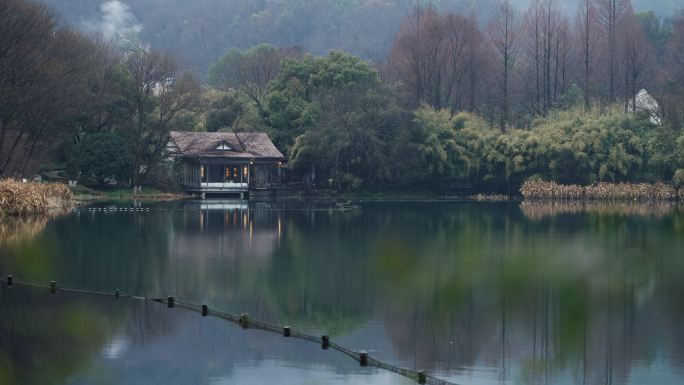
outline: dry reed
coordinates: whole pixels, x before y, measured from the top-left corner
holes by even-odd
[[[54,210],[64,210],[70,208],[72,204],[73,195],[70,189],[66,185],[51,183],[36,183],[32,182],[26,183],[12,179],[0,180],[0,214],[9,215],[19,215],[44,214]]]
[[[661,183],[652,184],[606,183],[601,183],[594,185],[587,186],[571,185],[562,185],[554,182],[538,181],[528,181],[523,184],[520,191],[525,199],[538,200],[593,200],[616,201],[673,201],[678,199],[684,199],[684,192],[680,191],[669,185]]]
[[[510,197],[506,195],[492,194],[476,194],[478,195],[473,195],[468,197],[469,199],[480,202],[495,202],[506,201],[510,200]]]

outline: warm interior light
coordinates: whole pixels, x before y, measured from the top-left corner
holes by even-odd
[[[203,178],[204,178],[205,173],[204,170],[204,166],[201,166],[200,169],[200,177]]]

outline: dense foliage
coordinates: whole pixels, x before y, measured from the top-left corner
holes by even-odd
[[[516,191],[524,181],[537,179],[585,185],[602,182],[665,182],[684,185],[684,136],[682,132],[684,87],[680,49],[684,40],[684,16],[664,22],[653,13],[636,14],[628,0],[605,3],[597,0],[578,1],[579,9],[567,10],[553,0],[534,0],[522,15],[505,0],[484,26],[474,15],[459,14],[443,3],[408,9],[384,62],[376,64],[339,50],[323,56],[304,54],[302,49],[259,44],[250,48],[229,50],[209,67],[207,84],[203,86],[166,53],[150,49],[137,40],[135,28],[115,37],[113,45],[96,43],[63,26],[42,6],[23,0],[4,2],[5,33],[0,45],[21,54],[0,56],[2,96],[0,138],[2,175],[30,175],[36,170],[24,160],[38,151],[47,158],[38,163],[48,167],[64,162],[70,175],[95,183],[170,185],[164,160],[170,130],[231,131],[266,131],[289,160],[290,179],[343,189],[443,189],[472,188],[483,191]],[[17,88],[7,74],[14,74],[23,80]],[[568,13],[577,11],[577,19],[571,23]],[[649,87],[649,93],[638,93],[641,87]],[[62,90],[69,98],[55,97]]]
[[[127,143],[121,136],[113,133],[97,133],[86,136],[73,150],[73,153],[69,154],[69,158],[67,166],[67,170],[74,180],[81,178],[86,181],[93,181],[101,185],[119,180],[124,181],[130,180],[131,176],[132,155]]]

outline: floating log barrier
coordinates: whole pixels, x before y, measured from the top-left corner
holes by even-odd
[[[79,294],[108,296],[116,298],[125,298],[142,301],[150,300],[161,304],[165,304],[170,308],[176,307],[199,313],[203,316],[210,315],[240,325],[245,329],[249,328],[281,334],[286,337],[296,338],[322,344],[323,349],[333,349],[346,355],[358,362],[363,367],[374,367],[394,373],[413,380],[420,384],[445,385],[456,385],[450,382],[427,375],[423,370],[416,370],[395,366],[378,360],[372,357],[365,351],[355,351],[332,342],[328,335],[318,337],[293,330],[288,326],[277,326],[251,319],[246,312],[239,315],[240,316],[214,309],[209,310],[209,306],[205,304],[199,305],[183,301],[172,296],[164,298],[150,298],[128,294],[123,294],[118,291],[102,292],[64,287],[60,287],[60,291]],[[5,279],[0,279],[0,282],[5,282],[8,286],[21,287],[44,288],[44,285],[19,281],[10,275]],[[53,295],[56,291],[56,281],[50,281],[50,290]]]
[[[86,209],[88,210],[86,211],[95,212],[149,212],[151,208],[135,208],[131,207],[127,208],[115,207],[91,207]]]

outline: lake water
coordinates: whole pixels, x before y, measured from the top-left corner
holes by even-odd
[[[417,369],[458,384],[682,384],[684,378],[684,209],[670,206],[597,205],[535,205],[511,203],[440,202],[368,202],[355,210],[339,211],[323,203],[248,204],[232,201],[206,201],[143,204],[149,211],[123,211],[127,204],[98,204],[109,211],[80,210],[51,220],[19,219],[0,221],[0,273],[26,281],[108,291],[115,289],[148,297],[169,295],[258,319],[319,335],[328,333],[333,341],[402,367]],[[362,367],[344,355],[309,342],[255,330],[244,330],[232,323],[157,303],[61,292],[51,297],[47,288],[8,288],[0,287],[0,384],[413,384],[411,380],[386,371]]]

